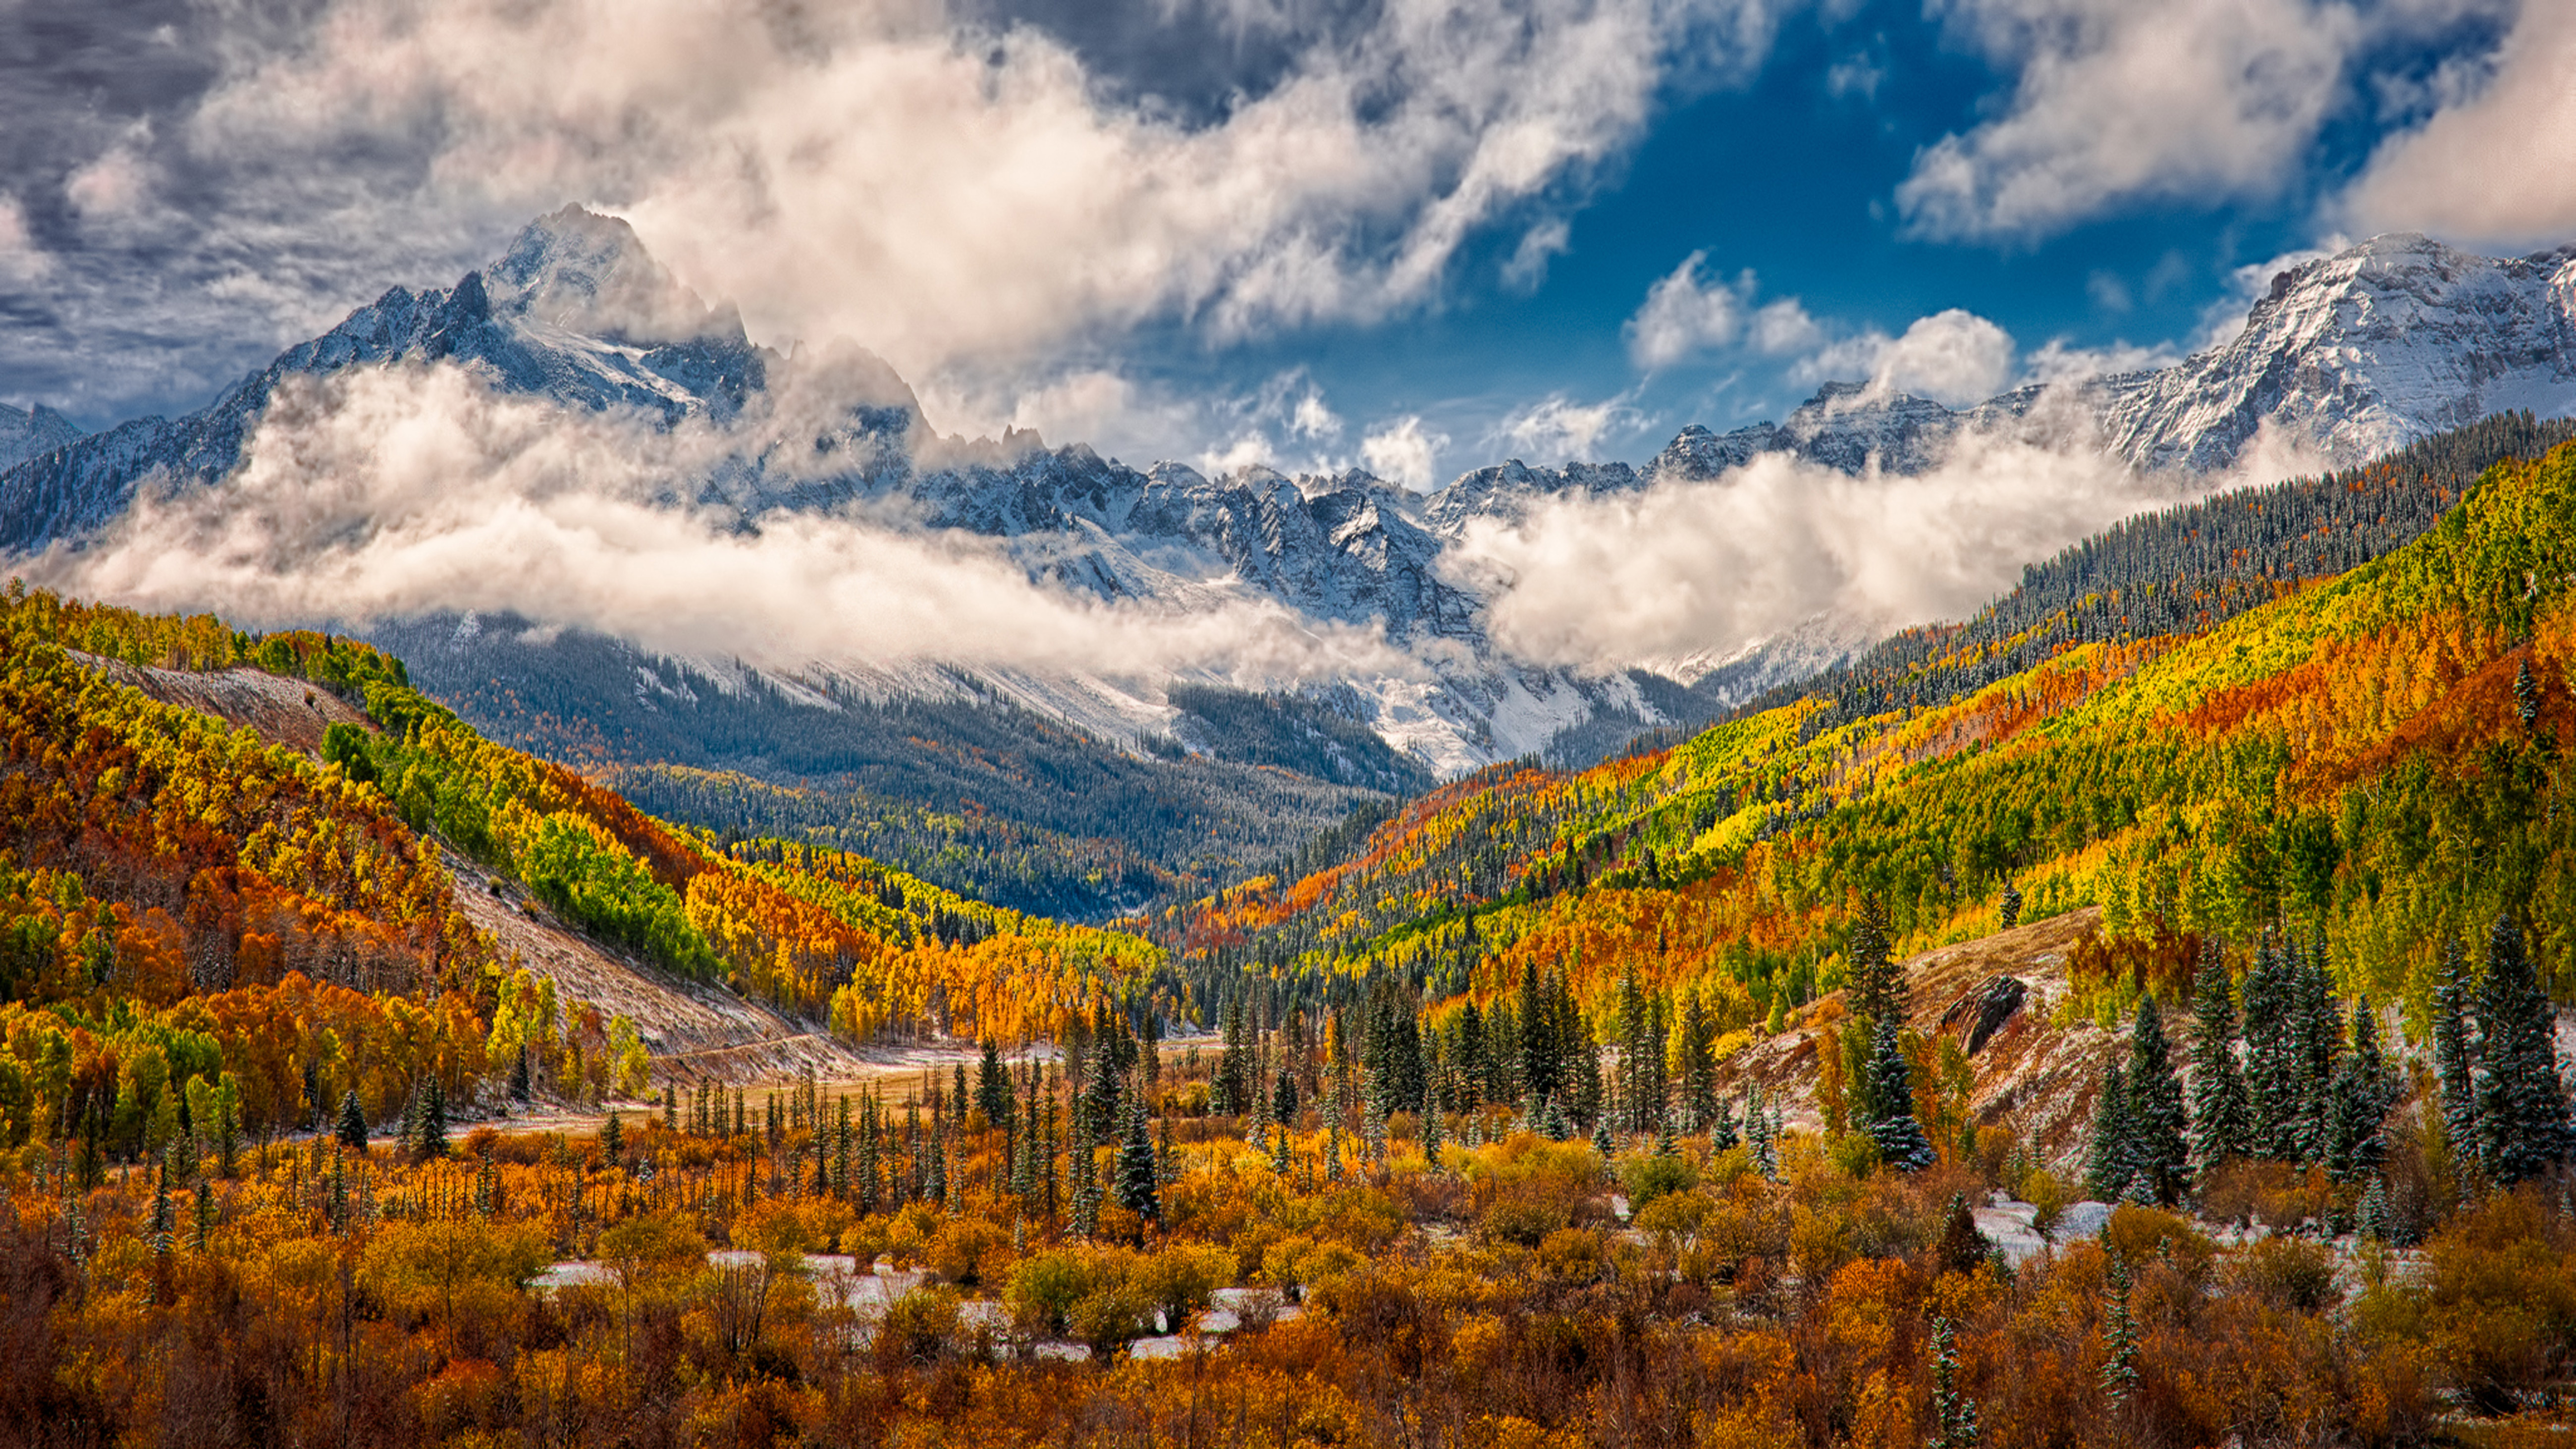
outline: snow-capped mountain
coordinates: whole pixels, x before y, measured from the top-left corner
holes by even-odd
[[[0,403],[0,471],[80,439],[81,430],[58,413],[40,404],[24,413]]]
[[[2149,468],[2224,466],[2264,424],[2298,431],[2343,458],[2364,455],[2505,406],[2563,412],[2576,402],[2576,251],[2516,261],[2481,259],[2414,237],[2385,237],[2281,276],[2235,340],[2170,369],[2094,381],[2077,394],[2026,388],[1965,410],[1857,384],[1828,384],[1786,419],[1720,433],[1688,426],[1651,462],[1530,467],[1517,459],[1474,470],[1425,498],[1358,472],[1293,479],[1259,467],[1212,478],[1177,462],[1139,471],[1076,442],[1050,449],[1031,433],[970,442],[937,434],[903,379],[866,353],[788,358],[750,344],[737,317],[678,287],[621,222],[569,208],[531,224],[498,261],[447,289],[395,288],[184,418],[144,418],[83,438],[55,415],[1,413],[0,548],[19,553],[77,541],[121,513],[141,489],[220,486],[283,381],[397,360],[461,362],[504,393],[720,428],[744,419],[745,452],[709,469],[701,494],[756,518],[767,508],[860,508],[1000,540],[1031,573],[1100,596],[1185,608],[1221,597],[1266,596],[1308,618],[1372,628],[1429,663],[1428,671],[1343,681],[1334,704],[1441,774],[1548,748],[1553,740],[1705,719],[1735,700],[1833,664],[1869,642],[1855,622],[1820,618],[1765,644],[1602,677],[1516,663],[1488,641],[1480,596],[1441,566],[1444,553],[1479,519],[1511,527],[1550,496],[1609,495],[1719,477],[1764,453],[1787,453],[1839,471],[1912,473],[1936,464],[1965,430],[2082,424],[2118,456]],[[782,680],[778,698],[817,709],[849,689],[871,698],[968,689],[1141,745],[1176,718],[1159,682],[985,671],[868,668],[822,661],[812,690]],[[707,660],[700,673],[719,684],[733,665]]]
[[[2509,260],[2481,257],[2411,234],[2389,234],[2276,275],[2235,339],[2170,368],[2103,381],[2101,415],[2107,443],[2118,455],[2144,466],[2205,470],[2225,466],[2266,423],[2313,442],[2345,465],[2496,412],[2527,409],[2548,417],[2576,408],[2576,246]]]

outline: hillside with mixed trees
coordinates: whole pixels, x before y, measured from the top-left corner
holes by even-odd
[[[12,597],[0,694],[7,893],[0,1027],[0,1421],[60,1444],[934,1444],[1912,1446],[2543,1444],[2562,1440],[2576,1365],[2576,1151],[2557,1004],[2576,996],[2576,445],[2491,468],[2414,537],[2344,572],[2194,613],[2171,632],[2065,633],[2009,673],[1972,662],[1905,698],[1800,697],[1596,769],[1495,768],[1382,812],[1365,807],[1264,875],[1108,932],[974,902],[872,858],[730,776],[685,782],[747,803],[733,829],[670,826],[587,778],[485,740],[363,646]],[[946,1035],[979,1048],[891,1078],[721,1084],[679,1076],[512,965],[460,907],[466,868],[674,981],[709,980],[849,1039]],[[260,733],[153,696],[238,669],[300,684],[318,727]],[[449,1131],[449,1107],[526,1093],[617,1098],[596,1128]]]

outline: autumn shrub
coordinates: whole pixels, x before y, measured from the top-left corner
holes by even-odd
[[[2424,1272],[2416,1291],[2422,1304],[2421,1328],[2450,1374],[2475,1400],[2492,1411],[2506,1407],[2522,1395],[2576,1373],[2576,1226],[2545,1200],[2543,1185],[2532,1184],[2460,1214],[2424,1244]]]
[[[1665,1194],[1690,1190],[1697,1185],[1699,1174],[1693,1164],[1678,1154],[1644,1153],[1630,1156],[1620,1164],[1621,1177],[1633,1211],[1641,1209]]]
[[[971,1287],[1009,1278],[1011,1232],[998,1222],[981,1216],[955,1216],[940,1224],[920,1253],[922,1263],[945,1282]]]
[[[2331,1251],[2314,1241],[2287,1235],[2273,1235],[2253,1242],[2238,1251],[2233,1266],[2235,1282],[2248,1292],[2285,1309],[2303,1313],[2316,1313],[2338,1301],[2337,1276]]]
[[[958,1351],[962,1336],[961,1302],[952,1289],[923,1286],[904,1293],[888,1306],[876,1329],[872,1347],[881,1370],[890,1371],[909,1366],[933,1364]]]
[[[1235,1265],[1231,1254],[1207,1244],[1176,1243],[1138,1263],[1131,1281],[1152,1309],[1159,1312],[1165,1332],[1178,1333],[1208,1304],[1215,1289],[1231,1284]]]

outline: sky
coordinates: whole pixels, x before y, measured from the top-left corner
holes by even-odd
[[[2576,242],[2576,4],[2505,0],[1147,0],[807,0],[0,0],[0,403],[52,405],[86,427],[186,409],[395,284],[443,286],[499,254],[520,225],[570,200],[625,217],[678,277],[779,349],[855,340],[897,366],[945,432],[1026,426],[1130,460],[1366,469],[1420,488],[1489,461],[1644,460],[1688,422],[1721,429],[1784,414],[1826,379],[1870,379],[1960,404],[2033,379],[2162,364],[2223,337],[2280,264],[2385,230],[2418,230],[2498,255]]]

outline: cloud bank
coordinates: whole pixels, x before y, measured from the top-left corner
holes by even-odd
[[[1489,599],[1488,629],[1498,646],[1526,660],[1592,669],[1618,668],[1710,650],[1724,652],[1767,638],[1826,611],[1879,628],[1965,615],[2012,586],[2025,566],[2130,514],[2179,501],[2219,480],[2185,484],[2139,475],[2088,448],[2047,446],[2016,438],[1970,436],[1934,471],[1918,476],[1848,475],[1781,455],[1765,455],[1721,479],[1603,497],[1580,495],[1553,499],[1512,527],[1484,520],[1472,525],[1446,567]]]
[[[620,414],[571,413],[546,403],[497,395],[466,370],[443,366],[356,370],[323,380],[289,379],[250,437],[242,467],[222,485],[144,499],[84,551],[57,548],[23,565],[31,581],[156,611],[212,608],[254,625],[373,619],[443,611],[513,611],[549,625],[589,628],[656,649],[790,669],[814,663],[892,664],[925,661],[1123,675],[1199,668],[1258,682],[1412,667],[1370,632],[1311,624],[1277,605],[1211,585],[1185,609],[1118,605],[1039,582],[990,539],[926,533],[863,517],[779,511],[744,520],[725,508],[677,505],[723,462],[764,440],[690,425],[666,431]]]

